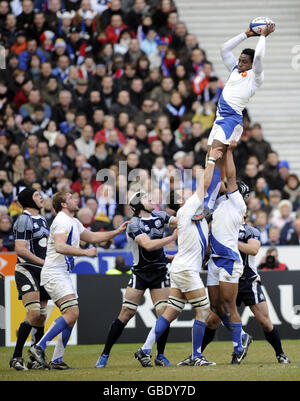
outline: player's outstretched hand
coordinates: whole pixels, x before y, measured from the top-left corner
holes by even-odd
[[[228,149],[232,151],[237,147],[237,142],[233,140],[232,140],[229,145]]]
[[[171,237],[172,237],[172,241],[176,241],[178,236],[178,231],[179,230],[175,229],[172,234]]]
[[[265,27],[261,33],[261,35],[266,37],[273,32],[274,32],[275,28],[275,24],[274,23],[268,22]]]
[[[97,255],[97,248],[93,247],[92,248],[88,248],[86,251],[86,256],[91,257],[96,257]]]
[[[249,37],[260,36],[258,34],[253,31],[249,28],[248,29],[245,33],[246,33],[247,37]]]
[[[223,147],[220,146],[220,147],[213,148],[210,150],[209,157],[211,157],[215,159],[216,160],[220,159],[221,157],[222,159],[223,153]]]
[[[116,230],[118,234],[121,233],[126,230],[127,225],[131,223],[131,221],[127,221],[123,223],[116,229]]]

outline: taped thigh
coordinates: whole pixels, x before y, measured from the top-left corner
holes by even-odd
[[[40,302],[37,300],[33,301],[30,301],[26,303],[24,303],[24,305],[26,312],[36,311],[40,311],[41,307],[40,306]]]
[[[154,307],[157,313],[164,309],[168,306],[168,300],[161,300],[157,301],[154,305]]]
[[[122,306],[132,310],[136,311],[138,307],[138,304],[134,303],[136,302],[129,301],[129,300],[125,298],[123,302]]]
[[[186,302],[186,300],[171,296],[169,296],[168,302],[168,306],[169,306],[180,312],[184,309]]]
[[[62,314],[69,308],[72,307],[77,307],[78,305],[78,300],[75,298],[70,298],[61,303],[59,307]]]

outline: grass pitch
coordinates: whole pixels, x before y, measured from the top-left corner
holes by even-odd
[[[174,365],[173,367],[142,368],[134,358],[133,354],[139,348],[141,344],[116,344],[113,349],[106,369],[98,369],[94,367],[102,349],[100,345],[76,346],[68,346],[65,353],[64,361],[76,369],[67,371],[45,370],[16,371],[8,366],[13,351],[12,347],[0,347],[0,381],[212,381],[216,380],[227,381],[300,381],[300,340],[285,340],[283,344],[283,349],[292,362],[287,365],[278,364],[273,349],[266,341],[256,341],[251,344],[247,357],[240,366],[230,365],[232,349],[232,342],[214,342],[208,346],[204,353],[207,359],[216,362],[217,366],[205,367],[181,367],[175,365],[190,354],[191,348],[191,343],[168,343],[166,349],[166,355]],[[47,347],[47,360],[50,360],[54,347]],[[27,347],[22,355],[27,363]],[[152,354],[154,355],[154,348]]]

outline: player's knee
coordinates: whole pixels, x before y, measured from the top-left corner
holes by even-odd
[[[196,313],[196,318],[197,320],[206,321],[210,313],[209,302],[208,298],[205,296],[203,297],[196,298],[189,300],[189,301]]]
[[[259,318],[257,319],[263,330],[267,332],[272,330],[273,329],[273,325],[271,321],[268,316],[259,316]]]
[[[156,314],[158,317],[163,314],[163,313],[168,305],[168,300],[159,300],[161,301],[157,301],[154,305],[154,309],[155,307]]]
[[[75,298],[70,298],[61,303],[59,308],[61,312],[68,324],[74,324],[77,320],[79,316],[78,300]]]
[[[29,302],[24,305],[26,310],[27,319],[29,322],[31,326],[39,326],[40,324],[40,302],[38,301],[32,301],[30,302]]]
[[[124,323],[126,324],[136,313],[138,306],[136,303],[127,299],[124,299],[122,306],[122,308],[119,319]]]
[[[169,296],[168,301],[168,306],[171,307],[179,312],[180,312],[184,309],[186,302],[187,301],[173,296]]]

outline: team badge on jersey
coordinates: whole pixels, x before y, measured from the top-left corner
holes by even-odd
[[[247,72],[246,71],[241,74],[242,77],[246,77],[247,76]]]
[[[155,224],[156,228],[158,228],[162,227],[162,224],[160,220],[155,220]]]

